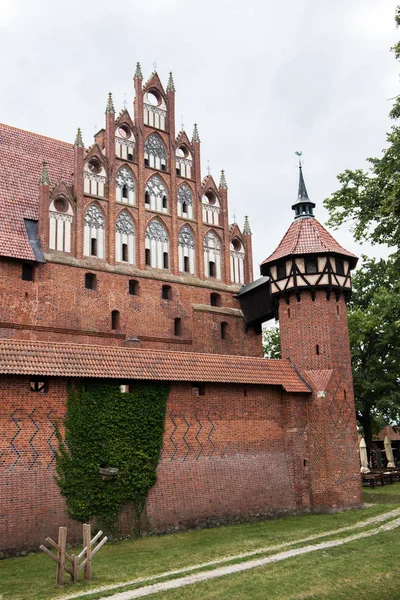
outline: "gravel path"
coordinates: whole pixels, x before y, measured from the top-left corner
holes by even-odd
[[[114,600],[129,600],[166,590],[183,586],[250,569],[314,551],[337,546],[396,528],[400,526],[400,517],[390,522],[374,529],[337,540],[326,541],[316,545],[309,545],[279,553],[270,556],[223,567],[151,585],[134,590],[118,593],[108,597]],[[108,586],[104,586],[85,592],[62,597],[60,600],[71,600],[126,586],[149,582],[158,579],[185,573],[207,567],[280,549],[286,547],[313,541],[321,538],[378,524],[400,516],[400,509],[396,509],[358,522],[351,525],[334,530],[312,535],[302,539],[292,541],[269,547],[260,548],[250,552],[225,557],[204,563],[190,566],[178,570],[162,573],[154,576],[141,578]],[[104,598],[100,600],[108,600]]]

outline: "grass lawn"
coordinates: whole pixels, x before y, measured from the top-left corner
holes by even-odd
[[[61,591],[55,587],[55,563],[42,553],[31,556],[0,561],[0,600],[47,600],[97,587],[157,574],[195,564],[296,540],[348,526],[400,506],[400,483],[365,490],[365,501],[376,505],[366,509],[328,515],[310,515],[182,533],[158,537],[150,537],[105,545],[95,557],[93,565],[93,580],[91,584],[80,583],[74,586],[67,584]],[[190,596],[194,599],[280,598],[285,600],[316,599],[367,598],[371,600],[380,598],[400,600],[400,528],[325,551],[315,552],[237,574],[151,596],[158,599],[182,599]]]

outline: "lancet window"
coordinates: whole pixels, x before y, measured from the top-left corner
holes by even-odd
[[[195,243],[194,236],[192,230],[188,225],[184,225],[179,231],[178,240],[179,270],[179,271],[194,274],[196,270],[195,255]]]
[[[84,171],[84,191],[85,193],[99,196],[104,197],[104,193],[106,178],[106,173],[104,168],[99,159],[93,157],[86,163]]]
[[[148,209],[164,213],[168,213],[168,193],[166,188],[161,178],[154,174],[147,182],[145,190],[145,204]]]
[[[130,170],[126,167],[119,168],[116,178],[116,201],[132,205],[136,204],[135,187],[135,181],[133,176]]]
[[[158,134],[152,134],[145,139],[144,148],[144,152],[145,166],[161,170],[166,171],[167,159],[166,151],[162,141]]]
[[[234,238],[231,242],[230,247],[230,261],[231,281],[234,283],[244,284],[244,248],[242,242],[238,238]]]
[[[122,211],[118,216],[116,223],[116,262],[125,262],[131,264],[135,264],[135,229],[133,221],[130,215],[126,211]]]
[[[213,191],[209,190],[203,195],[202,202],[202,206],[203,222],[208,224],[215,225],[219,225],[220,202],[216,195]]]
[[[221,243],[220,239],[215,232],[211,230],[206,235],[204,239],[204,259],[205,277],[214,277],[221,280]]]
[[[115,146],[116,156],[125,160],[133,161],[134,155],[135,142],[135,138],[133,133],[128,125],[123,124],[117,127],[115,135]]]
[[[145,235],[145,242],[146,264],[151,267],[162,269],[169,269],[169,239],[167,231],[164,225],[158,219],[154,219],[148,224]]]
[[[166,126],[166,104],[161,94],[155,89],[151,89],[146,92],[144,96],[144,124],[163,130],[165,130]]]
[[[193,208],[193,198],[192,193],[188,185],[187,186],[185,183],[178,187],[177,198],[177,212],[179,217],[194,219]]]
[[[97,257],[103,259],[105,256],[105,221],[102,213],[96,205],[92,204],[87,209],[84,219],[84,255]]]
[[[191,178],[192,166],[192,156],[187,147],[182,145],[176,151],[176,172],[178,176],[186,178]]]
[[[67,252],[71,252],[71,233],[73,217],[73,211],[69,202],[64,198],[57,198],[51,202],[49,212],[49,249]]]

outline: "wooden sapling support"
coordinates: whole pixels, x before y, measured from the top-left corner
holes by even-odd
[[[92,558],[100,548],[104,545],[108,538],[106,536],[99,542],[95,548],[91,548],[99,539],[103,533],[101,530],[91,540],[91,526],[88,524],[83,524],[83,549],[79,555],[66,553],[67,527],[59,527],[58,544],[49,537],[46,538],[46,542],[57,551],[56,555],[43,545],[39,548],[57,563],[56,581],[56,585],[60,587],[64,586],[64,570],[69,573],[73,582],[77,582],[79,571],[84,570],[84,577],[87,581],[91,579],[91,574]],[[66,558],[71,566],[65,564]]]

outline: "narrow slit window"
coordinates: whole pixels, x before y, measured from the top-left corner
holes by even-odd
[[[169,259],[168,254],[169,253],[165,252],[163,254],[163,267],[164,269],[168,269],[169,267]]]
[[[316,346],[316,355],[319,355],[320,353],[320,349],[318,343]]]
[[[145,204],[148,205],[150,204],[150,196],[149,192],[146,191],[145,194]]]
[[[129,295],[139,295],[139,285],[138,281],[134,280],[129,280]]]
[[[228,323],[226,322],[222,322],[220,328],[221,339],[226,340],[227,338]]]
[[[162,288],[162,292],[161,296],[163,300],[171,300],[172,298],[172,290],[171,286],[167,285],[163,285]]]
[[[167,199],[166,195],[163,195],[162,200],[162,206],[165,210],[167,207]]]
[[[119,329],[120,325],[120,315],[119,311],[115,310],[113,310],[111,314],[111,328],[112,330],[116,330]]]
[[[216,273],[216,266],[214,261],[209,261],[209,276],[211,277],[215,277]]]
[[[97,239],[95,238],[91,238],[91,256],[97,256]]]
[[[174,323],[174,335],[176,336],[180,336],[182,331],[182,325],[181,318],[175,318]]]
[[[152,265],[151,264],[151,260],[150,249],[145,248],[145,264],[148,266]]]
[[[123,243],[122,246],[122,261],[124,262],[128,262],[128,245],[125,243]]]
[[[190,271],[189,264],[189,258],[190,257],[184,256],[184,272],[188,272]]]

